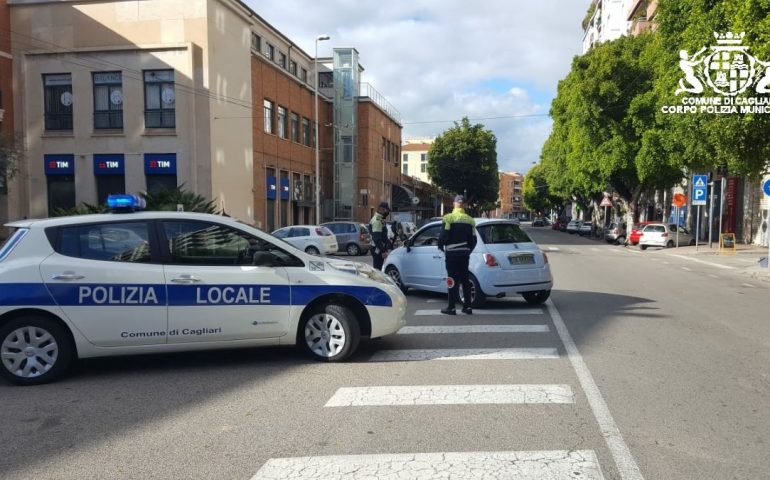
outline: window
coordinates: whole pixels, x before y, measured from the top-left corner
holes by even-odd
[[[44,85],[45,119],[45,130],[73,130],[73,102],[71,74],[66,74],[57,74],[43,75]]]
[[[302,144],[310,147],[310,123],[309,119],[303,117],[302,122]]]
[[[308,76],[308,72],[307,69],[303,68],[301,68],[301,74],[300,78],[303,82],[307,83]]]
[[[289,172],[281,170],[280,173],[279,186],[280,184],[280,220],[282,226],[289,225],[289,202],[290,196],[289,187],[290,189],[289,180]]]
[[[274,134],[273,111],[273,102],[269,100],[265,99],[263,102],[264,122],[264,129],[265,133]]]
[[[275,213],[276,197],[275,193],[276,181],[275,177],[276,173],[274,168],[266,168],[266,180],[267,186],[266,195],[267,199],[266,204],[266,230],[269,232],[275,230]]]
[[[405,163],[409,162],[408,161],[408,154],[404,153],[402,156],[402,161]]]
[[[154,194],[162,191],[173,190],[177,188],[177,167],[176,154],[161,154],[149,153],[144,155],[146,181],[148,193]]]
[[[303,227],[292,227],[288,237],[308,237],[310,236],[310,232],[309,228]]]
[[[299,142],[299,118],[297,114],[293,112],[290,115],[290,126],[291,140],[295,142]]]
[[[436,225],[427,228],[416,234],[412,242],[412,247],[437,246],[438,244],[438,239],[441,232],[442,225]]]
[[[6,172],[0,172],[0,194],[7,194],[7,177]]]
[[[305,266],[300,260],[266,240],[226,226],[204,222],[192,222],[168,221],[163,223],[163,230],[168,241],[171,260],[174,264],[191,265],[229,265],[234,266],[253,265],[268,255],[276,265],[285,266]]]
[[[421,173],[427,173],[427,164],[425,163],[421,163],[420,169]]]
[[[288,228],[283,228],[276,231],[272,233],[274,237],[283,239],[288,237],[291,229],[290,227],[286,227]]]
[[[148,225],[144,222],[125,222],[75,226],[61,228],[57,245],[57,252],[63,255],[84,259],[106,261],[140,263],[147,263],[151,261],[151,254]]]
[[[278,51],[278,59],[277,63],[284,69],[286,69],[286,65],[287,59],[286,55],[282,52]]]
[[[424,153],[420,155],[421,164],[420,169],[421,173],[427,173],[427,155],[428,154]]]
[[[287,121],[286,110],[283,106],[278,106],[277,122],[278,132],[278,137],[286,139],[287,137]]]
[[[517,226],[512,224],[498,224],[484,225],[477,228],[482,240],[486,244],[498,244],[521,243],[529,243],[531,240],[526,233]]]
[[[317,122],[312,122],[311,141],[311,145],[312,147],[316,147],[317,143],[318,126]]]
[[[95,154],[93,159],[94,167],[94,174],[96,178],[97,198],[99,204],[105,204],[108,196],[111,194],[121,194],[126,192],[125,183],[125,162],[124,155],[120,154]]]
[[[93,74],[94,116],[94,129],[123,129],[123,109],[122,76],[121,72],[99,72]]]
[[[144,72],[145,100],[145,128],[175,128],[175,95],[174,70],[152,70]]]
[[[263,55],[269,59],[269,60],[274,61],[275,54],[275,50],[274,46],[266,42],[265,43],[265,49],[263,53]]]
[[[289,64],[289,73],[290,73],[296,76],[297,74],[297,62],[295,61],[290,61]]]
[[[402,174],[407,175],[408,175],[408,163],[404,162],[402,165]]]
[[[333,72],[319,72],[318,75],[319,88],[333,88],[334,83],[333,80]]]
[[[262,46],[261,38],[260,36],[253,32],[251,34],[251,49],[256,52],[260,52],[262,50],[261,46]]]
[[[177,187],[177,176],[169,174],[161,174],[157,175],[146,175],[147,191],[151,194],[156,194],[163,191],[175,190]]]

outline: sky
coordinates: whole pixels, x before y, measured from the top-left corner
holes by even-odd
[[[404,139],[437,136],[465,116],[493,131],[498,141],[498,165],[500,170],[525,173],[539,158],[540,150],[551,129],[552,122],[547,115],[559,81],[569,72],[572,58],[580,53],[583,33],[580,25],[590,0],[245,0],[258,14],[312,56],[314,52],[314,38],[327,33],[332,40],[319,43],[319,57],[330,56],[334,47],[356,47],[364,69],[362,81],[370,83],[401,113]]]

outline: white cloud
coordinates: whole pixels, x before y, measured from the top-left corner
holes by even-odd
[[[557,83],[569,70],[572,57],[579,52],[582,38],[580,23],[590,0],[479,0],[472,2],[461,0],[327,0],[322,2],[307,0],[245,0],[255,11],[306,51],[313,53],[315,36],[323,33],[332,36],[331,41],[319,43],[319,55],[329,55],[333,46],[355,46],[365,70],[362,80],[371,83],[402,113],[405,138],[437,135],[464,116],[491,119],[479,121],[495,132],[498,139],[498,162],[502,170],[526,171],[539,157],[540,149],[551,128],[550,119],[545,116],[525,116],[547,114]]]

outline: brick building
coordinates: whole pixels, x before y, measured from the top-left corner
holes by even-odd
[[[13,59],[10,42],[10,10],[6,0],[0,0],[0,141],[6,147],[14,145],[13,96],[12,92],[13,78]],[[0,172],[0,226],[4,222],[9,219],[8,214],[8,184],[6,172]],[[0,239],[5,237],[2,226],[0,228]]]
[[[496,210],[495,217],[500,218],[520,218],[526,211],[523,204],[522,196],[524,176],[516,172],[499,172],[499,183],[500,187],[499,194],[499,200],[500,205]]]

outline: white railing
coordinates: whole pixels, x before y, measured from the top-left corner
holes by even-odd
[[[398,123],[401,124],[401,114],[392,104],[369,83],[361,83],[359,97],[368,97],[386,113]]]

